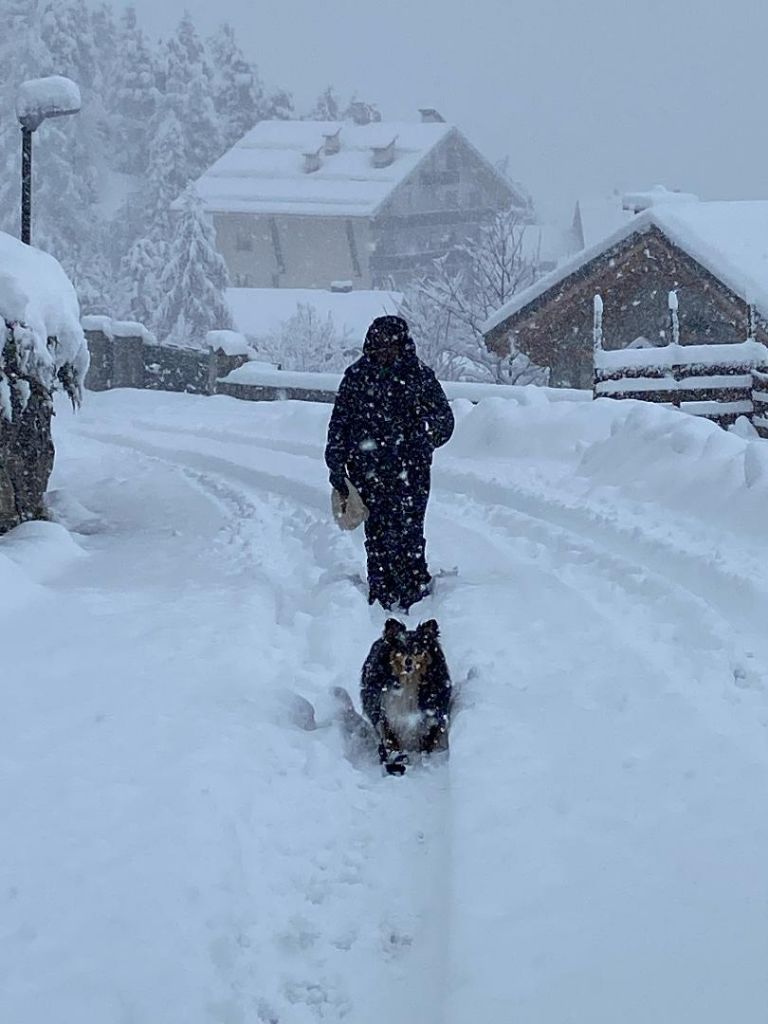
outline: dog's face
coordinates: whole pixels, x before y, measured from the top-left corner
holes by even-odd
[[[403,624],[393,618],[386,622],[384,633],[384,639],[389,649],[389,663],[393,677],[393,688],[418,688],[426,679],[428,668],[432,664],[434,647],[439,633],[437,622],[433,619],[421,624],[416,630],[408,631]]]

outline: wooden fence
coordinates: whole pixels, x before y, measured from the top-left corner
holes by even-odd
[[[593,397],[628,398],[659,403],[710,419],[724,427],[731,425],[740,416],[748,417],[762,436],[768,437],[768,347],[754,341],[748,341],[738,344],[686,345],[672,344],[661,348],[607,351],[596,345],[594,353],[594,378]]]

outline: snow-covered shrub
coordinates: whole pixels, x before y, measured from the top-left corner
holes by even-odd
[[[431,271],[406,295],[403,312],[410,325],[420,357],[432,367],[441,379],[502,383],[547,385],[550,371],[532,363],[528,357],[518,351],[503,357],[489,351],[485,345],[482,328],[489,316],[519,291],[532,283],[538,274],[537,262],[527,253],[524,234],[529,227],[525,211],[510,209],[498,213],[481,228],[478,236],[455,245],[447,255],[435,260]]]
[[[259,356],[285,370],[309,372],[341,372],[361,354],[361,348],[353,343],[348,332],[339,333],[331,314],[323,319],[311,304],[298,303],[296,313],[281,325],[279,329],[259,344]]]
[[[0,360],[0,375],[7,379],[19,377],[37,383],[50,394],[60,384],[65,386],[74,403],[79,402],[88,365],[88,352],[79,316],[79,307],[74,288],[55,259],[46,253],[26,245],[4,233],[0,233],[0,313],[6,325]]]
[[[48,255],[0,232],[0,532],[42,514],[42,501],[53,464],[54,451],[51,438],[52,392],[59,386],[65,387],[74,405],[80,402],[88,362],[88,353],[80,323],[78,302],[72,285],[57,262]]]

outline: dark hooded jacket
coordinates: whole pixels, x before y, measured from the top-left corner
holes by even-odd
[[[362,357],[347,369],[342,380],[330,421],[325,456],[332,484],[347,475],[365,498],[375,486],[407,488],[409,477],[427,483],[433,450],[447,443],[453,431],[454,418],[444,392],[433,371],[418,359],[406,322],[401,317],[382,317],[373,322],[367,334]],[[395,345],[400,352],[393,364],[384,366],[371,357],[377,345]]]

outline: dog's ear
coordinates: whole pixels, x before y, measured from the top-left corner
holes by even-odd
[[[383,634],[384,639],[390,643],[396,641],[402,634],[406,632],[406,628],[404,624],[393,618],[389,618],[385,624]]]
[[[431,619],[420,624],[417,628],[417,633],[422,636],[434,641],[438,640],[439,634],[439,627],[438,623],[435,619]]]

